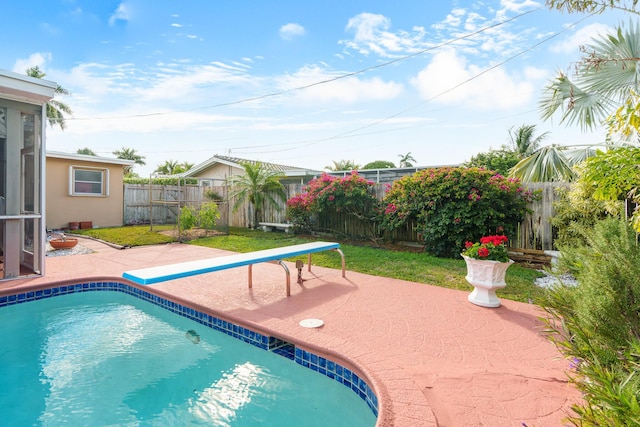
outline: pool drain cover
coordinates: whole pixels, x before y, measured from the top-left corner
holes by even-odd
[[[318,319],[305,319],[299,322],[300,326],[307,328],[318,328],[322,326],[323,326],[324,322],[322,320]]]

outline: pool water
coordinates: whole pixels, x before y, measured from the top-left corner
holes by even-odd
[[[48,426],[65,425],[99,426],[117,425],[300,426],[374,426],[376,419],[370,408],[356,393],[341,384],[276,354],[263,350],[132,296],[116,292],[86,292],[45,299],[0,308],[0,411],[3,425],[21,426],[42,425]]]

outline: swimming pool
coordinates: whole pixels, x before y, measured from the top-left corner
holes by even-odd
[[[378,407],[377,398],[367,383],[354,372],[340,364],[294,346],[275,337],[267,336],[181,305],[140,289],[119,282],[91,282],[0,297],[0,332],[4,339],[0,353],[0,410],[11,425],[247,425],[315,425],[374,426]]]

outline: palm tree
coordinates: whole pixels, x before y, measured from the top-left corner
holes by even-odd
[[[229,196],[236,199],[233,208],[235,213],[246,200],[253,206],[253,221],[252,228],[257,228],[263,206],[267,202],[278,210],[282,209],[274,196],[282,201],[286,200],[286,193],[284,187],[279,180],[280,175],[277,171],[267,168],[262,162],[240,162],[245,172],[244,174],[231,176],[227,181],[233,188]]]
[[[545,88],[543,96],[539,104],[543,119],[549,119],[559,112],[561,116],[560,122],[569,125],[578,125],[584,130],[593,129],[605,125],[608,129],[606,146],[635,145],[640,129],[638,94],[640,90],[640,80],[636,77],[640,72],[637,58],[640,58],[640,25],[631,23],[627,29],[618,28],[614,34],[593,38],[591,43],[583,49],[587,53],[575,66],[575,76],[573,81],[563,71]],[[575,149],[575,147],[550,147],[534,158],[525,158],[512,170],[511,175],[522,179],[545,176],[554,180],[573,179],[574,173],[566,174],[566,166],[571,166],[573,162],[587,158],[594,153],[593,147]],[[553,170],[559,174],[554,176],[549,175]],[[541,173],[544,169],[549,173]],[[548,162],[544,166],[541,162]]]
[[[166,175],[173,175],[181,173],[183,170],[181,167],[179,162],[174,160],[167,160],[162,164],[157,167],[154,172],[159,174]]]
[[[509,135],[511,143],[511,149],[521,158],[523,158],[531,155],[539,149],[542,141],[548,136],[549,132],[546,132],[534,138],[533,136],[535,132],[536,125],[524,125],[524,124],[514,130],[514,127],[509,129]]]
[[[413,166],[413,162],[416,162],[415,158],[412,157],[411,152],[406,153],[408,154],[402,155],[403,154],[397,155],[400,157],[399,166],[400,168],[407,167],[411,167]]]
[[[48,121],[51,127],[58,125],[60,126],[61,130],[65,130],[66,126],[64,114],[73,115],[71,108],[66,104],[52,98],[47,104],[46,111]],[[38,66],[34,66],[26,69],[26,75],[34,78],[43,79],[46,75],[44,72],[40,70]],[[57,95],[70,95],[70,92],[59,85],[56,86],[55,93]]]
[[[116,150],[112,153],[119,159],[131,160],[135,162],[135,164],[142,165],[146,165],[146,162],[144,160],[145,157],[137,154],[135,149],[131,148],[123,147],[122,150]],[[125,174],[130,174],[133,170],[133,166],[125,166]]]
[[[194,165],[194,163],[190,163],[185,161],[181,163],[180,166],[183,170],[182,172],[185,172],[192,168]]]
[[[335,161],[335,160],[331,162],[333,162],[333,166],[325,166],[325,169],[333,171],[349,171],[356,170],[360,168],[360,166],[353,161],[347,160],[343,160]]]

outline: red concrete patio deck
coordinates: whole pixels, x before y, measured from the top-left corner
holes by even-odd
[[[570,405],[580,399],[579,393],[569,384],[565,373],[568,363],[542,333],[541,312],[536,306],[504,300],[502,307],[495,309],[478,307],[466,301],[468,293],[421,284],[349,272],[349,254],[346,250],[347,275],[342,279],[340,270],[314,267],[310,273],[303,269],[304,285],[297,285],[295,265],[288,264],[292,274],[291,297],[285,297],[285,277],[282,267],[272,264],[258,264],[253,266],[253,289],[247,289],[247,268],[237,268],[148,286],[199,307],[206,308],[278,336],[306,345],[315,350],[344,357],[363,372],[378,395],[380,406],[378,426],[414,427],[419,426],[519,426],[538,427],[563,425],[562,420],[570,411]],[[118,250],[83,239],[81,243],[98,251],[90,254],[46,258],[46,277],[0,282],[0,291],[87,278],[119,278],[126,270],[225,255],[230,252],[183,244],[172,244]],[[299,326],[300,320],[317,317],[325,322],[321,329],[308,329]]]

